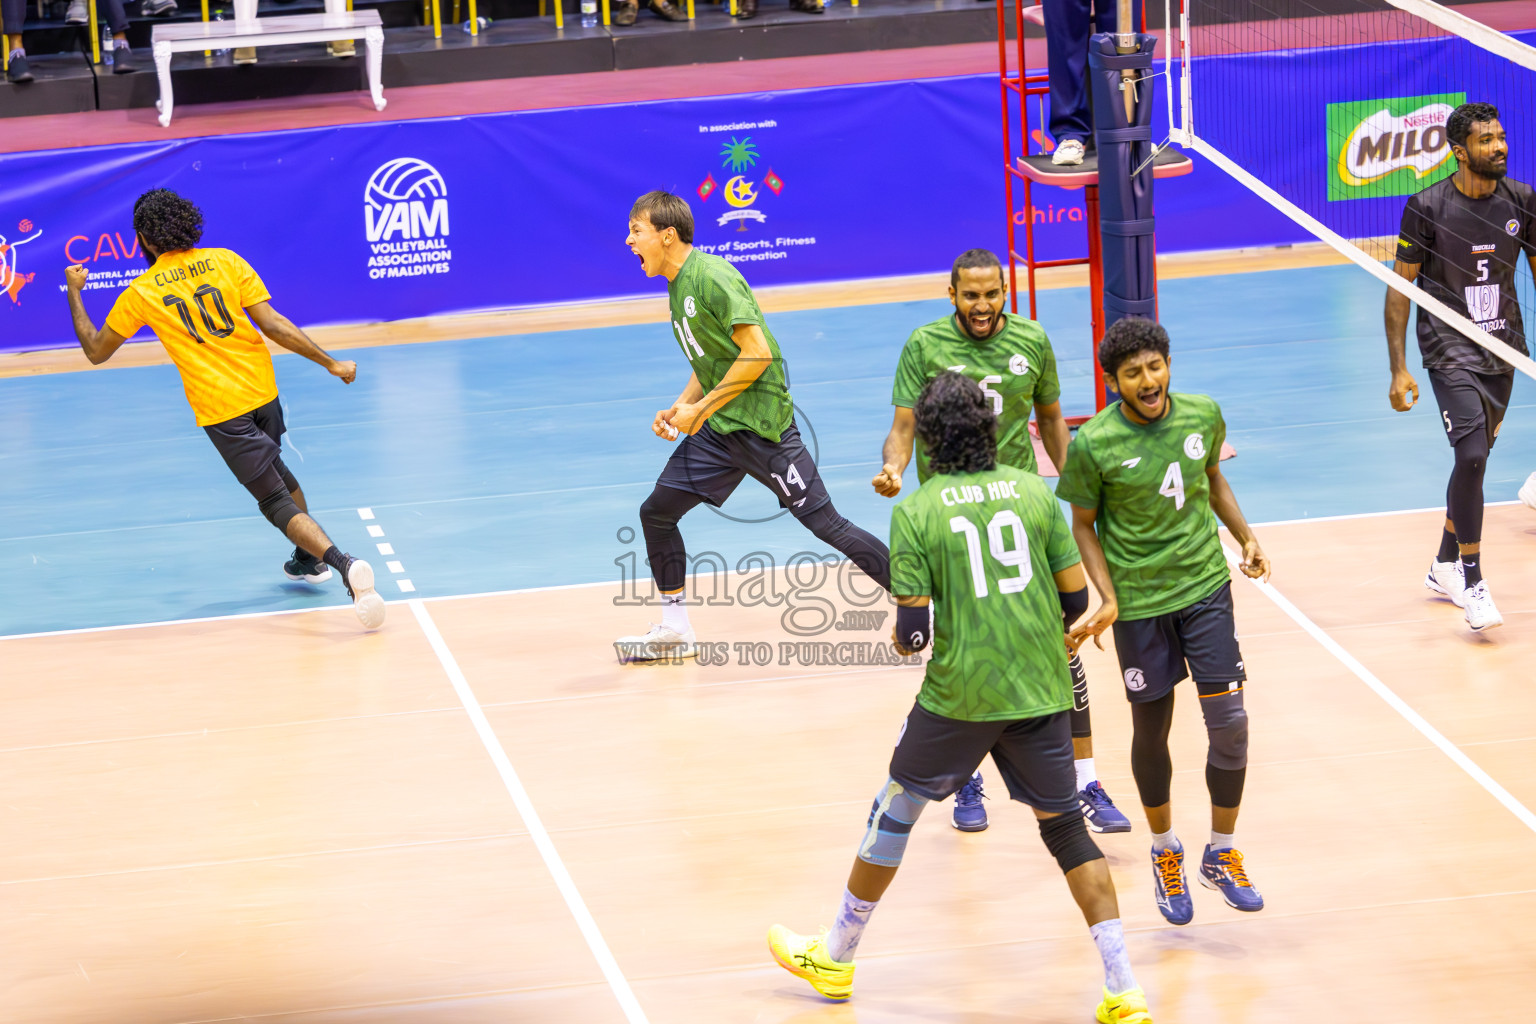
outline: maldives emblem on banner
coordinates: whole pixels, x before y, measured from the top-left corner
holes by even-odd
[[[1327,104],[1327,125],[1330,163],[1328,185],[1328,201],[1410,195],[1454,172],[1455,164],[1445,127],[1449,114],[1465,100],[1465,93],[1456,93]]]
[[[770,168],[762,181],[756,181],[754,170],[761,156],[758,148],[750,136],[738,139],[733,135],[721,150],[722,166],[733,174],[723,186],[717,185],[711,173],[698,188],[699,197],[706,202],[718,187],[730,209],[717,217],[717,224],[722,227],[735,222],[737,232],[747,231],[748,222],[765,223],[768,215],[755,207],[761,195],[760,188],[766,188],[777,198],[785,187],[784,179]]]

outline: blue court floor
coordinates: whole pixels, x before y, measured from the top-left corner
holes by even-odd
[[[375,562],[386,598],[402,598],[401,579],[425,597],[609,581],[644,565],[636,511],[672,447],[648,430],[653,413],[673,401],[689,372],[666,325],[646,325],[350,350],[359,365],[358,383],[347,388],[297,356],[276,360],[289,426],[285,458],[302,483],[313,512],[340,546]],[[290,548],[260,516],[192,419],[173,366],[0,379],[0,565],[4,574],[0,635],[345,604],[339,581],[315,588],[289,583],[279,571]],[[1160,308],[1174,343],[1173,390],[1206,392],[1221,401],[1238,457],[1224,465],[1250,520],[1255,522],[1434,506],[1442,502],[1451,459],[1427,383],[1413,356],[1423,401],[1410,415],[1389,408],[1381,286],[1355,267],[1326,267],[1163,282]],[[838,509],[884,536],[892,504],[869,487],[890,420],[890,383],[898,353],[909,331],[950,309],[940,300],[781,313],[769,320],[785,354],[802,424]],[[787,516],[747,525],[777,512],[771,496],[748,479],[721,515],[703,506],[683,521],[691,554],[715,550],[730,564],[754,551],[781,562],[801,550],[827,554]],[[1092,411],[1085,288],[1041,292],[1040,317],[1055,343],[1068,413]],[[1522,378],[1489,470],[1488,500],[1509,499],[1536,464],[1531,381]]]

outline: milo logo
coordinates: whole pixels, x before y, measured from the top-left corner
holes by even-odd
[[[1455,164],[1444,124],[1454,108],[1465,101],[1465,94],[1460,93],[1327,104],[1327,125],[1330,163],[1328,193],[1329,201],[1413,194],[1454,171]]]

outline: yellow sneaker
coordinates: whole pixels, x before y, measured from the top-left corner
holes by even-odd
[[[819,993],[828,999],[845,1000],[850,998],[855,967],[853,963],[840,963],[831,959],[825,948],[825,931],[814,937],[797,934],[778,924],[770,928],[768,935],[768,947],[778,964],[791,973],[805,980]]]
[[[1117,995],[1112,995],[1105,989],[1103,1002],[1096,1009],[1096,1019],[1102,1024],[1153,1024],[1153,1019],[1149,1012],[1144,991],[1138,987]]]

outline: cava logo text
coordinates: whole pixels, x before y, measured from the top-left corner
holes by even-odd
[[[433,166],[417,158],[397,158],[379,167],[370,178],[365,189],[364,209],[366,238],[370,246],[369,277],[374,280],[448,273],[451,265],[449,204],[445,179]]]
[[[1449,113],[1464,100],[1464,94],[1437,95],[1329,104],[1326,112],[1330,159],[1328,200],[1410,195],[1454,171],[1454,161],[1445,126]]]

